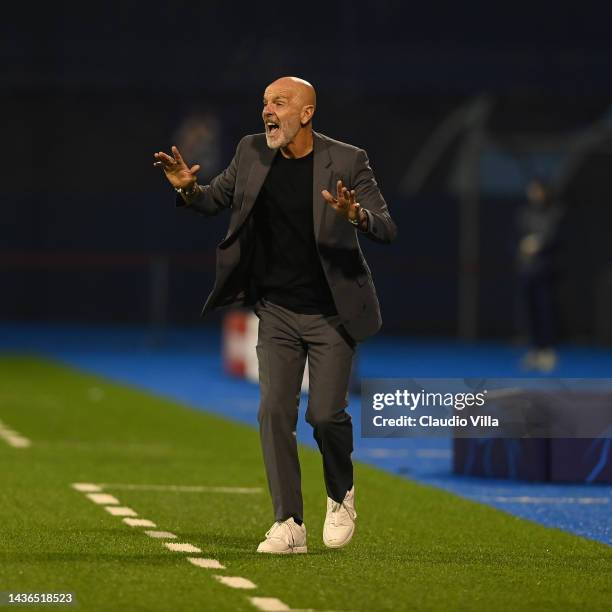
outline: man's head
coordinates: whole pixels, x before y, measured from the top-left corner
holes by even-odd
[[[267,144],[270,148],[275,149],[286,146],[294,140],[301,130],[311,131],[311,122],[316,106],[316,96],[315,91],[311,84],[304,80],[296,77],[282,77],[270,84],[264,92],[262,117],[264,122]]]

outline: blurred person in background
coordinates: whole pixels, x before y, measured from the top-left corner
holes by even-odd
[[[217,249],[217,278],[202,313],[228,305],[251,305],[259,319],[257,350],[261,398],[258,416],[262,451],[276,520],[257,549],[261,553],[289,554],[307,552],[296,430],[301,383],[307,357],[309,365],[309,396],[306,417],[322,455],[327,498],[323,540],[329,548],[341,548],[353,537],[356,517],[352,459],[353,437],[351,416],[346,412],[351,366],[358,342],[376,333],[382,324],[380,309],[370,270],[360,249],[358,235],[386,244],[395,239],[396,228],[377,185],[365,151],[313,131],[312,121],[316,106],[315,89],[305,80],[286,76],[270,84],[264,92],[262,116],[265,133],[243,137],[228,168],[203,187],[196,182],[200,164],[189,167],[175,146],[170,155],[160,151],[153,156],[177,192],[177,204],[208,216],[231,208],[229,231]]]
[[[213,112],[193,111],[182,120],[173,137],[182,155],[189,159],[197,159],[206,173],[206,177],[211,178],[217,174],[222,169],[221,160],[221,123]]]
[[[556,292],[557,270],[556,262],[559,246],[560,225],[563,215],[563,208],[553,195],[551,188],[542,179],[533,179],[528,184],[526,190],[527,201],[525,205],[519,209],[517,217],[518,242],[516,260],[519,285],[521,313],[526,326],[530,348],[522,360],[522,366],[527,369],[534,369],[546,373],[555,369],[557,362],[556,346],[557,342],[557,323]]]

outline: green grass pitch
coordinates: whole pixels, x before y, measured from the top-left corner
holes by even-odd
[[[75,592],[81,610],[207,610],[216,611],[255,610],[248,597],[277,597],[293,609],[349,611],[412,610],[609,610],[612,599],[612,549],[604,545],[532,523],[362,464],[356,464],[357,532],[349,548],[327,551],[321,540],[325,501],[320,455],[310,448],[300,448],[309,554],[281,557],[257,555],[254,549],[273,521],[256,430],[44,360],[7,356],[0,359],[0,420],[33,442],[29,448],[13,448],[0,439],[0,591]],[[219,559],[226,570],[201,569],[186,562],[186,554],[166,550],[161,541],[145,536],[143,528],[130,527],[70,487],[75,482],[261,487],[261,492],[249,494],[108,488],[103,489],[158,526],[201,548],[203,557]],[[216,581],[214,574],[246,577],[258,586],[252,591],[233,589]]]

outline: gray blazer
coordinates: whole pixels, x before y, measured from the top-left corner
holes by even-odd
[[[345,329],[358,342],[376,333],[382,324],[379,304],[371,274],[359,244],[358,232],[379,243],[389,243],[395,239],[397,230],[378,187],[364,150],[314,132],[313,207],[315,239],[321,262],[338,312]],[[205,215],[215,215],[224,209],[232,209],[227,235],[217,246],[216,275],[215,284],[202,310],[202,316],[214,309],[225,306],[252,305],[258,297],[252,284],[249,272],[254,239],[254,228],[252,210],[276,152],[266,146],[265,134],[246,135],[240,142],[233,159],[227,169],[205,186],[200,197],[188,206],[177,195],[176,206],[192,209]],[[336,194],[336,182],[341,179],[344,185],[356,191],[356,200],[368,214],[368,232],[361,232],[355,228],[326,202],[320,192],[324,189]]]

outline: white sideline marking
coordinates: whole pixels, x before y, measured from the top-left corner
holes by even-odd
[[[610,498],[606,497],[548,497],[526,496],[481,496],[479,500],[486,501],[490,501],[502,503],[544,504],[606,504],[610,503]]]
[[[170,532],[164,531],[145,530],[145,534],[152,538],[165,539],[176,539],[178,536]]]
[[[261,493],[261,488],[164,485],[116,484],[72,483],[72,488],[85,493],[88,498],[95,503],[103,506],[111,515],[124,517],[123,522],[132,527],[156,527],[155,523],[147,519],[133,518],[129,517],[137,517],[136,511],[131,508],[123,506],[118,506],[119,500],[112,495],[101,492],[103,487],[146,490],[161,490],[199,492],[244,493]],[[290,607],[279,599],[271,597],[252,597],[248,599],[252,605],[265,612],[284,612],[291,611]],[[215,579],[226,586],[237,589],[257,589],[256,584],[246,578],[235,576],[214,575]],[[188,561],[195,566],[207,569],[227,569],[218,560],[198,557],[187,557]],[[191,543],[162,542],[168,550],[175,552],[202,553],[201,549]],[[178,537],[171,532],[154,530],[144,530],[147,536],[160,539],[174,539]],[[291,612],[318,612],[314,610],[294,610]]]
[[[226,567],[219,562],[219,561],[215,559],[211,559],[194,557],[187,557],[187,560],[192,564],[202,568],[209,569],[226,569]]]
[[[105,506],[105,509],[111,514],[115,516],[132,516],[134,517],[138,515],[134,510],[128,507],[114,506]]]
[[[255,584],[249,580],[245,578],[236,576],[231,576],[215,575],[214,577],[223,584],[232,588],[241,589],[252,589],[257,588]]]
[[[73,483],[72,486],[75,490],[82,492],[98,492],[102,490],[100,486],[96,484],[90,483]]]
[[[105,505],[110,504],[114,504],[119,505],[119,500],[112,495],[104,493],[87,493],[86,496],[92,501],[97,504]]]
[[[130,526],[135,527],[158,527],[153,521],[147,519],[133,518],[122,518],[123,522]]]
[[[21,436],[8,436],[4,438],[8,444],[16,448],[26,448],[31,446],[31,441]]]
[[[104,483],[99,486],[109,489],[130,490],[161,491],[188,492],[200,493],[198,492],[221,493],[252,494],[261,493],[262,489],[258,487],[241,487],[219,486],[183,485],[167,485],[145,484],[115,483]]]
[[[17,432],[7,426],[0,420],[0,438],[4,439],[7,444],[16,448],[26,448],[31,446],[31,441]]]
[[[265,612],[280,612],[289,611],[290,607],[280,600],[276,598],[266,597],[250,597],[249,599],[252,604],[259,609]]]
[[[177,543],[167,542],[163,545],[170,550],[176,552],[201,553],[201,549],[189,543]]]

